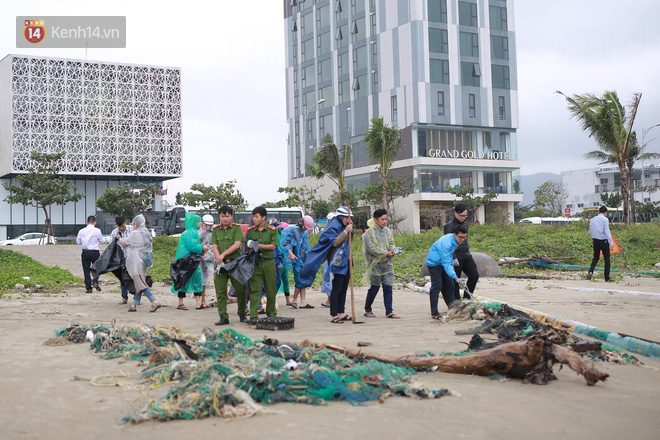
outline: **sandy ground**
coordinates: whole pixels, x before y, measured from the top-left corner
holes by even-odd
[[[582,377],[567,369],[554,368],[559,379],[544,387],[525,384],[518,380],[498,381],[487,378],[434,372],[417,374],[418,380],[432,387],[446,386],[457,395],[433,400],[390,398],[382,404],[372,402],[363,407],[338,402],[323,406],[280,404],[271,407],[274,413],[230,422],[217,418],[162,423],[120,424],[120,419],[145,402],[139,391],[118,387],[99,387],[72,378],[139,371],[138,364],[104,360],[90,350],[88,344],[57,346],[42,345],[56,330],[72,323],[102,323],[108,326],[114,318],[118,327],[141,324],[179,326],[190,334],[199,334],[218,319],[215,309],[194,310],[193,298],[186,299],[189,311],[175,310],[177,299],[166,286],[155,286],[157,299],[168,306],[151,315],[144,302],[137,313],[127,313],[127,306],[118,306],[119,288],[111,275],[101,278],[103,291],[85,295],[83,287],[71,288],[64,294],[0,300],[0,330],[2,334],[0,369],[0,439],[138,438],[234,438],[238,435],[264,439],[295,438],[357,438],[417,439],[438,438],[505,439],[515,438],[560,439],[660,438],[660,360],[638,356],[649,368],[609,363],[596,364],[599,369],[610,374],[608,381],[589,388]],[[356,348],[357,341],[371,342],[368,352],[397,356],[429,349],[434,352],[462,350],[470,337],[455,335],[454,331],[475,323],[439,323],[430,319],[428,295],[405,289],[395,290],[394,308],[403,320],[386,319],[380,295],[374,308],[377,318],[362,318],[366,288],[355,289],[356,312],[364,324],[331,325],[328,310],[319,306],[326,296],[315,290],[307,294],[315,310],[294,310],[284,306],[284,297],[278,296],[280,315],[296,318],[294,330],[269,332],[238,323],[236,305],[230,305],[231,327],[255,340],[267,336],[298,343],[305,339]],[[478,295],[581,321],[607,331],[616,331],[656,341],[660,340],[660,298],[627,294],[619,291],[660,293],[660,279],[625,277],[616,283],[559,280],[547,281],[484,279],[478,286]],[[65,266],[66,257],[59,253],[54,260]],[[163,388],[149,393],[152,398],[164,394]],[[579,291],[571,288],[590,288],[596,291]]]

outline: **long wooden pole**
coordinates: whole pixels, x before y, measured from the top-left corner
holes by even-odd
[[[354,292],[353,269],[352,246],[352,232],[348,234],[349,236],[349,274],[350,278],[351,300],[352,320],[353,324],[361,324],[361,322],[356,321],[355,305]],[[352,224],[351,216],[352,214],[350,206],[347,206],[348,210],[349,220]]]

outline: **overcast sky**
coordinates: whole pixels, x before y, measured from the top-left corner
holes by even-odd
[[[171,203],[177,191],[187,191],[192,183],[215,185],[236,179],[240,190],[251,205],[281,199],[276,189],[287,184],[284,61],[284,29],[282,0],[174,2],[132,1],[99,2],[79,1],[12,1],[3,5],[0,30],[0,59],[10,53],[178,67],[182,68],[182,91],[184,166],[184,177],[166,182]],[[660,33],[657,22],[660,15],[660,3],[656,0],[556,0],[552,1],[518,0],[514,3],[518,65],[519,118],[518,147],[522,175],[540,172],[558,172],[596,166],[597,162],[583,160],[582,155],[597,147],[569,117],[565,100],[553,92],[602,94],[605,90],[616,90],[622,102],[628,102],[633,91],[643,94],[635,126],[638,132],[660,122]],[[16,49],[15,44],[15,16],[67,15],[125,15],[127,19],[127,49],[80,49]],[[660,152],[660,131],[660,126],[647,135],[648,151]]]

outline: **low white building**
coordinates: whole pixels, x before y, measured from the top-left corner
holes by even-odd
[[[561,182],[566,188],[569,194],[565,202],[564,208],[570,208],[572,215],[583,212],[585,207],[602,206],[601,193],[621,192],[621,179],[618,167],[614,166],[608,166],[561,172]],[[660,202],[660,164],[644,163],[634,170],[634,182],[635,188],[642,188],[655,187],[651,192],[635,192],[635,200],[642,203],[655,202]]]
[[[85,225],[87,216],[97,214],[96,201],[106,188],[132,182],[135,178],[122,164],[146,160],[140,175],[141,182],[162,184],[165,180],[182,176],[181,89],[181,72],[179,68],[17,55],[8,55],[0,61],[0,240],[26,232],[41,231],[45,220],[43,209],[5,202],[8,193],[1,184],[7,182],[13,184],[15,176],[27,173],[33,165],[30,155],[32,151],[48,153],[65,151],[60,173],[70,179],[83,199],[62,206],[50,205],[49,212],[56,236],[75,234],[79,228]],[[160,209],[161,197],[156,199],[156,209]]]

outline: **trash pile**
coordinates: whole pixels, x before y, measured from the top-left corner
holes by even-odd
[[[262,406],[282,402],[291,402],[318,405],[331,401],[345,400],[353,404],[376,400],[382,401],[388,396],[402,396],[420,398],[438,398],[451,393],[445,388],[431,389],[413,382],[415,370],[373,360],[359,360],[329,349],[280,343],[276,340],[267,338],[262,341],[254,341],[232,329],[226,329],[220,332],[205,328],[199,339],[174,327],[151,327],[144,325],[132,328],[112,329],[97,324],[89,326],[76,324],[57,331],[55,335],[77,343],[91,341],[93,349],[107,359],[136,360],[145,365],[139,376],[152,390],[166,385],[170,388],[162,397],[150,400],[146,406],[125,417],[122,421],[137,423],[148,420],[194,419],[215,416],[230,418],[247,417],[268,411]]]
[[[537,332],[552,330],[560,335],[562,340],[584,359],[591,361],[610,362],[643,366],[644,364],[637,358],[611,346],[578,337],[575,333],[567,331],[563,328],[540,322],[528,314],[505,304],[494,302],[483,302],[467,300],[453,303],[448,314],[448,320],[483,320],[484,322],[469,329],[455,331],[460,335],[473,335],[468,345],[468,351],[479,351],[495,347],[507,342],[520,341]],[[493,334],[497,336],[497,341],[487,343],[480,335]]]

